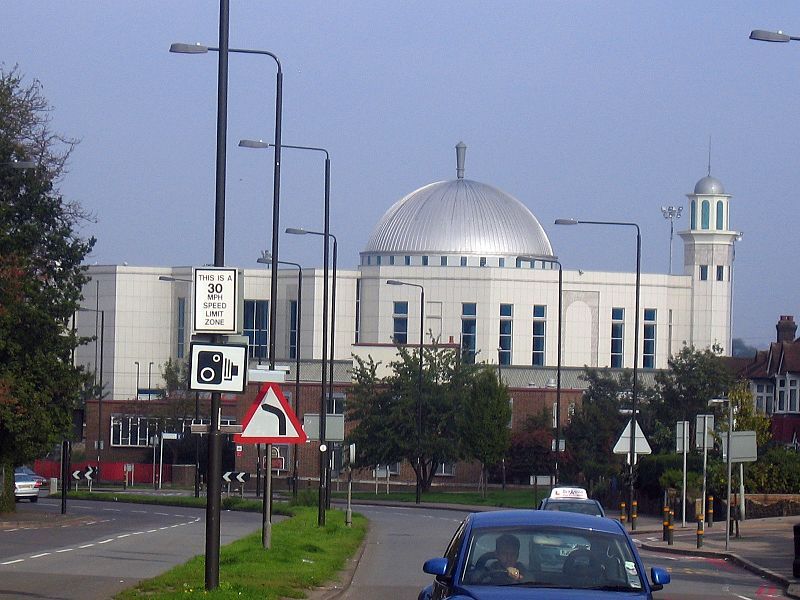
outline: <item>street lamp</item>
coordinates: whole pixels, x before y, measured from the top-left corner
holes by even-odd
[[[279,260],[278,264],[293,266],[298,269],[298,281],[296,326],[295,349],[295,404],[294,408],[297,417],[300,418],[300,366],[302,299],[302,292],[303,270],[301,265],[294,262]],[[295,444],[293,452],[292,496],[295,501],[297,499],[298,489],[298,465],[299,445]],[[269,252],[264,251],[261,258],[256,259],[258,263],[271,265],[272,261],[272,257]]]
[[[683,208],[682,206],[670,206],[661,206],[662,215],[665,219],[669,219],[670,223],[669,261],[669,274],[672,275],[673,240],[674,234],[674,220],[680,219]]]
[[[558,265],[558,299],[557,340],[557,366],[556,389],[556,408],[555,463],[554,484],[558,485],[558,457],[561,450],[560,442],[561,436],[561,378],[562,356],[562,320],[563,272],[561,262],[551,257],[541,256],[522,255],[517,259],[533,263],[536,259]]]
[[[326,151],[325,170],[325,227],[323,232],[308,230],[300,228],[287,228],[286,233],[296,235],[315,235],[322,236],[324,240],[323,260],[324,264],[323,282],[323,319],[322,374],[321,381],[322,392],[320,404],[320,477],[325,481],[320,483],[320,504],[318,520],[320,526],[325,525],[325,510],[328,506],[329,500],[329,460],[325,434],[327,409],[326,399],[326,363],[330,371],[327,394],[332,400],[333,396],[333,379],[335,348],[335,313],[337,266],[337,239],[329,230],[329,159]],[[333,281],[330,296],[331,315],[330,320],[330,357],[327,356],[328,271],[328,245],[329,238],[333,238]]]
[[[102,442],[102,407],[103,385],[103,367],[104,345],[104,310],[100,310],[80,307],[76,310],[83,312],[93,312],[100,315],[100,323],[99,340],[100,346],[99,369],[99,386],[97,391],[98,405],[98,422],[97,445],[97,453],[98,469],[100,465]],[[138,381],[138,362],[137,364],[137,383]]]
[[[725,533],[725,550],[728,550],[730,535],[731,503],[731,482],[732,460],[731,435],[733,427],[733,403],[731,398],[715,398],[708,401],[708,406],[728,404],[727,454],[726,458],[727,478],[726,516]]]
[[[420,322],[419,355],[418,390],[417,407],[417,472],[415,498],[415,503],[420,505],[421,499],[421,476],[422,472],[421,463],[422,427],[423,422],[422,415],[423,364],[424,322],[424,288],[422,285],[394,279],[390,279],[385,282],[389,285],[418,287],[420,290]]]
[[[758,41],[773,42],[779,42],[800,41],[800,37],[797,37],[786,34],[781,31],[774,32],[763,30],[752,30],[749,36],[749,39]]]
[[[555,225],[571,225],[584,224],[634,227],[636,231],[636,268],[635,291],[635,318],[632,395],[632,409],[630,427],[630,473],[628,510],[632,516],[634,496],[634,465],[636,461],[635,447],[636,443],[636,418],[638,393],[638,362],[640,309],[641,271],[641,236],[638,224],[631,222],[597,221],[570,219],[555,219]],[[633,519],[629,519],[632,529],[636,529]]]
[[[270,284],[269,339],[269,369],[275,370],[275,354],[277,311],[275,300],[278,295],[278,236],[279,230],[281,177],[281,118],[283,102],[283,72],[280,61],[276,55],[266,50],[255,50],[228,47],[229,0],[220,0],[220,48],[197,44],[174,43],[170,46],[169,51],[184,54],[204,54],[210,51],[219,52],[219,92],[217,98],[217,193],[214,256],[214,267],[225,267],[225,148],[227,128],[228,53],[257,54],[270,57],[278,67],[275,94],[275,160],[273,166],[272,223],[272,278]],[[206,506],[206,589],[215,589],[219,584],[220,495],[222,491],[222,446],[217,419],[221,403],[221,395],[215,391],[211,395],[211,425],[209,429],[209,482],[208,495],[210,499]],[[271,547],[272,523],[265,504],[262,513],[261,543],[264,548]],[[219,336],[213,336],[213,341],[219,341]]]
[[[12,167],[10,168],[14,169],[28,169],[35,168],[37,164],[33,161],[27,160],[15,160],[0,162],[0,165]]]

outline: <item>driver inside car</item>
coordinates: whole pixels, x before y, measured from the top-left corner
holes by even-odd
[[[502,534],[497,538],[495,551],[496,561],[495,569],[503,571],[513,581],[517,581],[525,578],[525,570],[522,564],[518,561],[520,546],[518,538],[511,534]]]

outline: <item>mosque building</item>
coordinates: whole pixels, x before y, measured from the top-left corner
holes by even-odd
[[[456,178],[425,185],[402,197],[385,212],[368,237],[356,268],[336,270],[333,333],[335,399],[345,399],[354,355],[390,360],[397,344],[418,344],[421,329],[427,345],[433,341],[459,346],[466,360],[496,364],[515,399],[551,387],[558,360],[560,338],[564,390],[579,398],[583,384],[579,376],[584,367],[627,369],[633,368],[636,307],[636,273],[573,270],[562,266],[542,224],[524,203],[494,186],[465,178],[465,144],[456,145]],[[148,425],[142,429],[143,410],[131,411],[131,401],[154,401],[164,387],[162,371],[167,360],[188,360],[191,337],[192,267],[94,266],[88,268],[91,280],[84,289],[84,306],[93,310],[76,313],[77,333],[99,340],[77,349],[75,361],[97,372],[106,390],[101,420],[86,415],[87,440],[100,434],[108,451],[129,449],[149,446]],[[638,372],[646,382],[685,344],[701,349],[717,344],[730,355],[734,245],[739,235],[730,225],[730,199],[721,182],[709,175],[699,180],[688,197],[689,229],[678,233],[683,241],[683,274],[641,273]],[[276,336],[276,363],[289,369],[287,382],[294,382],[299,363],[300,397],[318,403],[322,353],[323,268],[279,270],[276,330],[269,332],[270,274],[268,269],[244,268],[244,334],[248,339],[250,363],[266,362],[270,334]],[[230,422],[242,416],[235,399],[227,398]],[[336,400],[330,400],[330,412],[342,411]],[[292,383],[286,383],[287,396],[294,395]],[[297,305],[301,285],[302,306]],[[559,337],[559,304],[562,326]]]

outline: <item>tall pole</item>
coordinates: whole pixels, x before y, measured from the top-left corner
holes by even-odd
[[[148,365],[148,401],[152,400],[151,399],[152,381],[152,367],[154,363],[151,360]]]
[[[424,333],[424,286],[420,286],[420,326],[419,349],[418,397],[417,400],[417,458],[418,468],[421,469],[421,453],[422,431],[423,420],[422,411],[423,375],[423,355]],[[421,499],[421,482],[418,476],[416,486],[415,503],[420,505]]]
[[[727,455],[726,459],[727,467],[727,487],[726,510],[725,535],[725,550],[728,550],[730,535],[731,509],[731,486],[732,464],[732,451],[731,443],[733,424],[733,402],[730,396],[727,400],[729,409],[729,415],[727,437]]]
[[[98,402],[98,470],[100,466],[101,454],[103,439],[102,422],[103,380],[103,365],[104,343],[104,311],[100,310],[100,346],[99,379],[99,387],[97,392]],[[98,472],[98,480],[100,474]]]
[[[326,517],[326,483],[327,461],[326,432],[326,371],[328,355],[327,350],[328,335],[329,265],[329,237],[330,233],[329,214],[329,189],[330,163],[326,153],[325,170],[324,228],[323,272],[323,308],[322,331],[322,365],[321,382],[320,419],[319,427],[320,433],[318,520],[318,527],[325,527]]]
[[[301,341],[302,293],[302,268],[298,263],[298,283],[296,329],[295,384],[295,398],[294,407],[296,415],[299,419],[301,418],[300,407],[300,367]],[[298,491],[299,444],[295,444],[293,449],[292,494],[293,500],[297,500]]]
[[[336,281],[337,279],[337,239],[335,235],[328,233],[333,240],[332,267],[331,301],[330,334],[330,356],[328,365],[329,367],[329,401],[333,403],[334,385],[335,336]],[[330,489],[331,483],[330,479],[331,475],[330,462],[331,449],[329,448],[326,453],[326,509],[331,507]]]
[[[134,399],[138,400],[139,398],[139,389],[140,369],[140,365],[139,361],[133,361],[135,362],[136,370],[136,381],[135,390],[136,388],[135,394],[136,398]]]
[[[215,230],[214,257],[214,267],[224,267],[225,203],[227,117],[228,62],[229,34],[229,0],[220,0],[217,113],[216,146]],[[208,447],[207,494],[206,513],[205,586],[208,591],[219,587],[220,517],[221,499],[221,478],[222,472],[221,461],[222,441],[220,431],[221,393],[212,391]],[[221,343],[221,336],[213,335],[212,342]]]
[[[559,463],[561,424],[561,378],[562,356],[562,311],[563,277],[562,264],[558,261],[551,261],[558,265],[558,316],[557,325],[558,329],[557,336],[557,371],[556,394],[556,422],[555,451],[556,455],[555,462],[555,473],[554,482],[557,486],[559,478],[559,471],[558,467]]]
[[[635,529],[635,523],[631,516],[633,511],[635,467],[636,459],[636,420],[638,393],[639,332],[640,322],[641,257],[641,236],[638,224],[631,222],[580,220],[573,219],[555,219],[555,225],[570,225],[585,224],[636,227],[636,259],[634,341],[633,370],[632,397],[632,407],[630,425],[630,450],[629,454],[630,474],[628,500],[629,520],[632,530]]]

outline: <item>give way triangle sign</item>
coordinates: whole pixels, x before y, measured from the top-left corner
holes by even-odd
[[[256,398],[244,418],[241,433],[234,435],[234,443],[258,444],[287,443],[291,444],[304,443],[307,437],[296,415],[288,403],[278,384],[267,382],[262,385]]]
[[[626,460],[630,464],[631,424],[629,420],[626,426],[615,445],[612,451],[616,454],[623,454],[627,455]],[[651,454],[652,450],[639,425],[635,420],[635,451],[636,455],[647,455]],[[634,465],[636,462],[636,458],[634,458]]]

